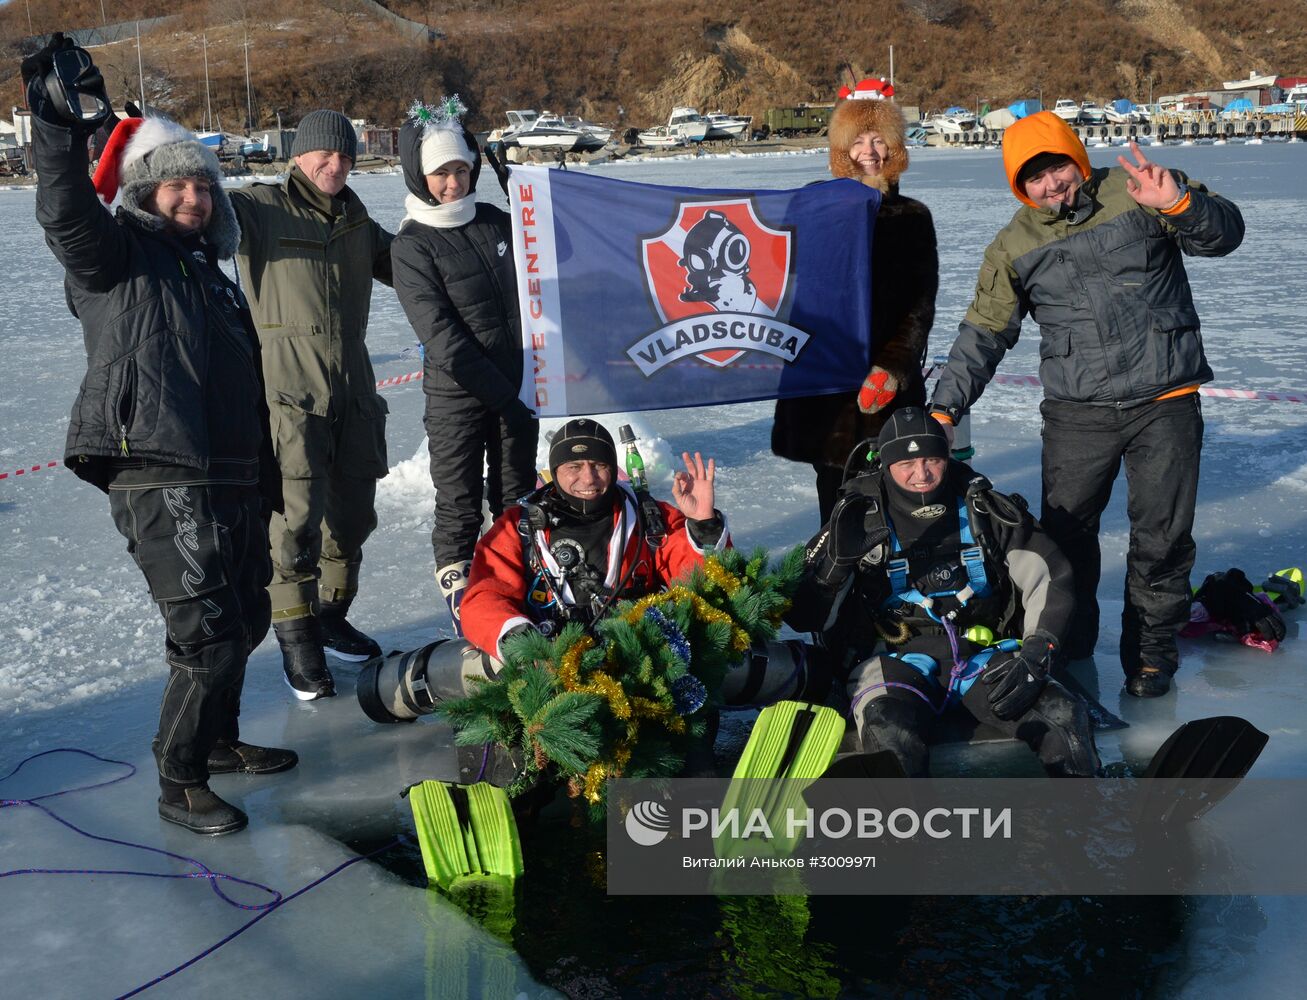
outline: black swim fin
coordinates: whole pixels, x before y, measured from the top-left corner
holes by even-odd
[[[1183,783],[1167,783],[1163,789],[1146,795],[1146,811],[1160,822],[1188,822],[1202,816],[1233,790],[1254,764],[1270,738],[1243,718],[1221,716],[1186,722],[1168,738],[1154,755],[1142,777],[1146,779],[1184,779]]]

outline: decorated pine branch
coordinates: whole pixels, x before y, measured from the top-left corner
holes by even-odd
[[[468,697],[443,703],[439,710],[454,727],[459,745],[493,744],[520,755],[525,767],[510,792],[520,792],[541,776],[564,780],[572,796],[580,796],[602,811],[607,779],[672,776],[682,770],[691,741],[703,738],[709,712],[717,704],[723,679],[755,643],[774,637],[802,572],[803,548],[796,548],[773,567],[761,548],[748,555],[732,549],[707,557],[704,565],[662,592],[620,604],[588,633],[578,624],[569,624],[552,640],[532,631],[506,641],[503,666],[495,680],[482,680]]]

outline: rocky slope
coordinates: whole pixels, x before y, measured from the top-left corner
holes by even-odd
[[[272,0],[104,0],[109,21],[176,12],[177,20],[144,36],[146,100],[197,126],[206,111],[203,36],[210,64],[209,104],[229,131],[241,128],[249,108],[257,127],[274,126],[279,111],[288,125],[312,107],[340,107],[354,116],[395,124],[413,99],[462,93],[479,128],[501,123],[506,107],[529,107],[578,112],[596,120],[643,125],[664,119],[673,103],[759,114],[769,106],[830,99],[851,73],[888,75],[890,44],[900,100],[926,109],[952,104],[1001,104],[1028,96],[1139,100],[1262,72],[1307,75],[1307,23],[1298,0],[1086,0],[1027,0],[1020,4],[988,4],[975,0],[886,0],[874,5],[801,5],[779,0],[382,0],[392,11],[435,28],[432,42],[407,37],[360,0],[302,0],[292,6]],[[0,8],[0,100],[21,104],[17,65],[31,10],[33,32],[98,24],[98,0],[56,0],[38,5],[8,4]],[[140,97],[136,44],[132,40],[95,49],[116,99]],[[247,38],[252,85],[247,93],[244,71]]]

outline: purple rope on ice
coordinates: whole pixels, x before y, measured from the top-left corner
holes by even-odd
[[[404,842],[403,836],[367,854],[346,860],[327,873],[288,895],[256,882],[212,870],[196,859],[155,847],[94,834],[80,828],[41,804],[42,800],[113,785],[134,776],[138,770],[128,762],[111,759],[77,748],[56,748],[27,757],[0,779],[0,783],[12,777],[31,761],[56,753],[75,753],[102,762],[127,768],[127,772],[108,780],[23,799],[0,799],[0,807],[27,806],[35,808],[64,826],[83,836],[100,842],[142,850],[188,864],[198,870],[190,872],[168,873],[125,870],[71,869],[22,869],[0,872],[0,878],[32,874],[63,875],[123,875],[148,878],[206,879],[213,890],[223,901],[236,908],[258,913],[244,924],[195,956],[148,982],[120,996],[117,1000],[126,1000],[143,992],[197,963],[241,934],[278,908],[314,888],[357,862],[369,859]],[[267,903],[244,904],[230,898],[219,888],[218,881],[228,881],[265,892],[274,898]],[[490,753],[488,744],[482,766],[483,773]]]

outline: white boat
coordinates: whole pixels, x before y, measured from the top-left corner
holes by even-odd
[[[976,125],[976,116],[971,112],[957,106],[949,108],[942,112],[931,115],[923,122],[923,126],[933,130],[942,136],[959,136]]]
[[[705,138],[709,140],[724,139],[736,139],[747,135],[752,122],[752,116],[734,116],[725,114],[719,110],[706,116],[709,128]]]
[[[1080,119],[1083,123],[1090,124],[1101,124],[1105,122],[1106,118],[1106,113],[1104,108],[1091,101],[1083,101],[1080,106]]]
[[[687,141],[682,135],[671,130],[670,126],[660,125],[638,133],[638,137],[642,145],[658,148],[676,147],[685,145]]]
[[[674,107],[667,123],[667,128],[690,142],[699,142],[705,138],[710,127],[708,119],[698,113],[697,108],[687,107]]]
[[[1067,99],[1058,99],[1052,110],[1054,114],[1066,121],[1069,124],[1075,124],[1080,121],[1081,105],[1074,101]]]
[[[509,125],[505,128],[492,132],[489,137],[492,141],[497,140],[508,146],[516,145],[516,134],[530,127],[539,116],[535,110],[508,110],[506,114]]]
[[[1119,99],[1109,103],[1104,109],[1105,119],[1109,124],[1131,124],[1137,120],[1134,116],[1134,105],[1126,99]]]
[[[561,120],[569,127],[580,129],[582,136],[577,145],[578,150],[596,150],[605,146],[611,139],[613,130],[605,126],[589,122],[575,115],[564,115]]]
[[[519,145],[525,148],[569,151],[578,147],[587,136],[581,128],[567,125],[560,116],[547,112],[543,112],[528,125],[515,133],[514,138]]]

